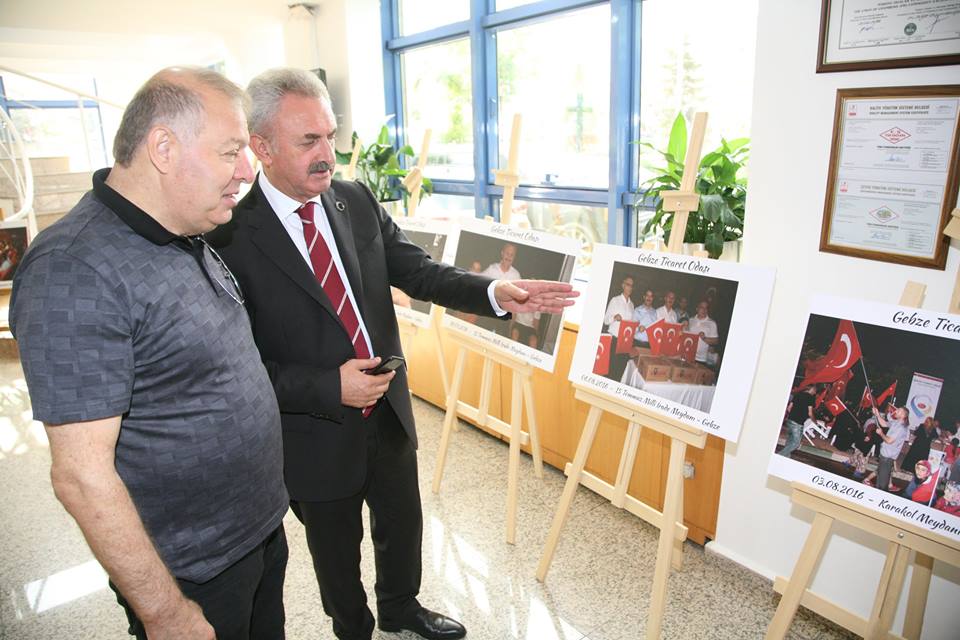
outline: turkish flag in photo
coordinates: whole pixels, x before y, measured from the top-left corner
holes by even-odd
[[[840,398],[834,396],[825,401],[824,405],[825,405],[832,415],[836,416],[846,410],[846,406]]]
[[[634,321],[621,321],[620,324],[616,347],[616,354],[630,353],[633,345],[633,339],[637,328],[640,322]]]
[[[665,323],[664,328],[665,335],[664,342],[661,346],[660,354],[666,356],[677,356],[679,353],[681,338],[683,331],[682,324]]]
[[[801,389],[816,383],[834,382],[846,373],[861,357],[862,353],[853,322],[848,320],[840,320],[837,332],[829,350],[825,356],[812,362],[807,366],[804,379],[794,390]]]
[[[646,328],[646,331],[652,355],[657,356],[661,354],[661,350],[666,337],[665,330],[666,322],[662,318]]]
[[[881,406],[885,400],[896,392],[897,384],[897,380],[893,380],[895,381],[877,397],[876,405]]]
[[[607,375],[609,371],[613,336],[609,335],[602,335],[599,340],[593,373],[597,375]]]
[[[827,397],[829,389],[823,389],[815,398],[815,403],[814,407],[819,408],[823,403]]]
[[[860,409],[866,409],[871,407],[873,403],[873,398],[872,393],[869,386],[865,386],[860,403]]]
[[[689,363],[693,364],[695,361],[700,338],[699,334],[683,332],[680,341],[679,353],[682,358]]]
[[[835,381],[832,384],[827,395],[828,397],[833,396],[843,399],[845,397],[845,393],[848,382],[853,378],[853,374],[848,370]]]

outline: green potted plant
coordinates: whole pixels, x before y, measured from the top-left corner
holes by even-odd
[[[405,156],[411,158],[416,154],[408,144],[396,149],[390,143],[388,127],[384,125],[381,129],[377,140],[365,147],[361,146],[356,165],[356,179],[367,185],[379,202],[384,203],[399,200],[398,195],[402,193],[405,202],[408,194],[400,181],[410,172],[401,165],[401,159]],[[358,134],[353,131],[351,150],[344,152],[336,150],[336,160],[338,165],[347,166],[351,161],[353,149],[358,143]],[[424,175],[420,195],[421,199],[432,192],[432,182]]]
[[[744,137],[728,141],[722,138],[719,147],[702,156],[696,182],[696,191],[701,195],[698,211],[690,212],[684,238],[685,243],[702,243],[711,258],[718,258],[723,251],[725,242],[736,241],[742,237],[748,179],[740,173],[749,158],[749,138]],[[678,190],[682,179],[687,146],[687,124],[681,112],[673,123],[666,151],[662,151],[645,142],[638,143],[659,155],[667,166],[646,165],[657,174],[642,183],[638,194],[655,206],[655,213],[646,223],[641,233],[645,236],[662,230],[664,242],[669,241],[675,213],[663,210],[662,191]]]

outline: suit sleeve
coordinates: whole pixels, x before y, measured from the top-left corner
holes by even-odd
[[[409,241],[403,232],[379,204],[366,185],[357,182],[361,186],[366,197],[377,212],[391,286],[397,287],[415,299],[433,302],[448,308],[485,316],[496,317],[487,295],[487,290],[493,279],[446,264],[434,261],[424,250]]]
[[[263,363],[273,384],[279,408],[282,413],[305,414],[337,422],[344,421],[344,408],[341,402],[341,385],[339,368],[325,369],[311,365],[292,363],[280,363],[264,359]]]

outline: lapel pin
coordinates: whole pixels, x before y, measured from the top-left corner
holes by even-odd
[[[335,205],[336,209],[340,212],[344,212],[346,208],[345,204],[341,201],[337,200],[336,202],[335,200]]]

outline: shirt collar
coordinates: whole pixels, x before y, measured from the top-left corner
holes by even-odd
[[[261,171],[258,177],[258,182],[268,202],[275,213],[282,223],[291,215],[294,215],[296,211],[300,208],[301,203],[285,194],[275,187],[266,176],[265,172]],[[320,195],[318,194],[309,200],[316,204],[320,211],[324,211]]]
[[[111,210],[136,233],[153,243],[160,246],[172,243],[180,245],[189,245],[190,241],[169,231],[156,220],[107,184],[106,180],[111,170],[109,167],[96,171],[93,176],[93,190],[96,197]]]

